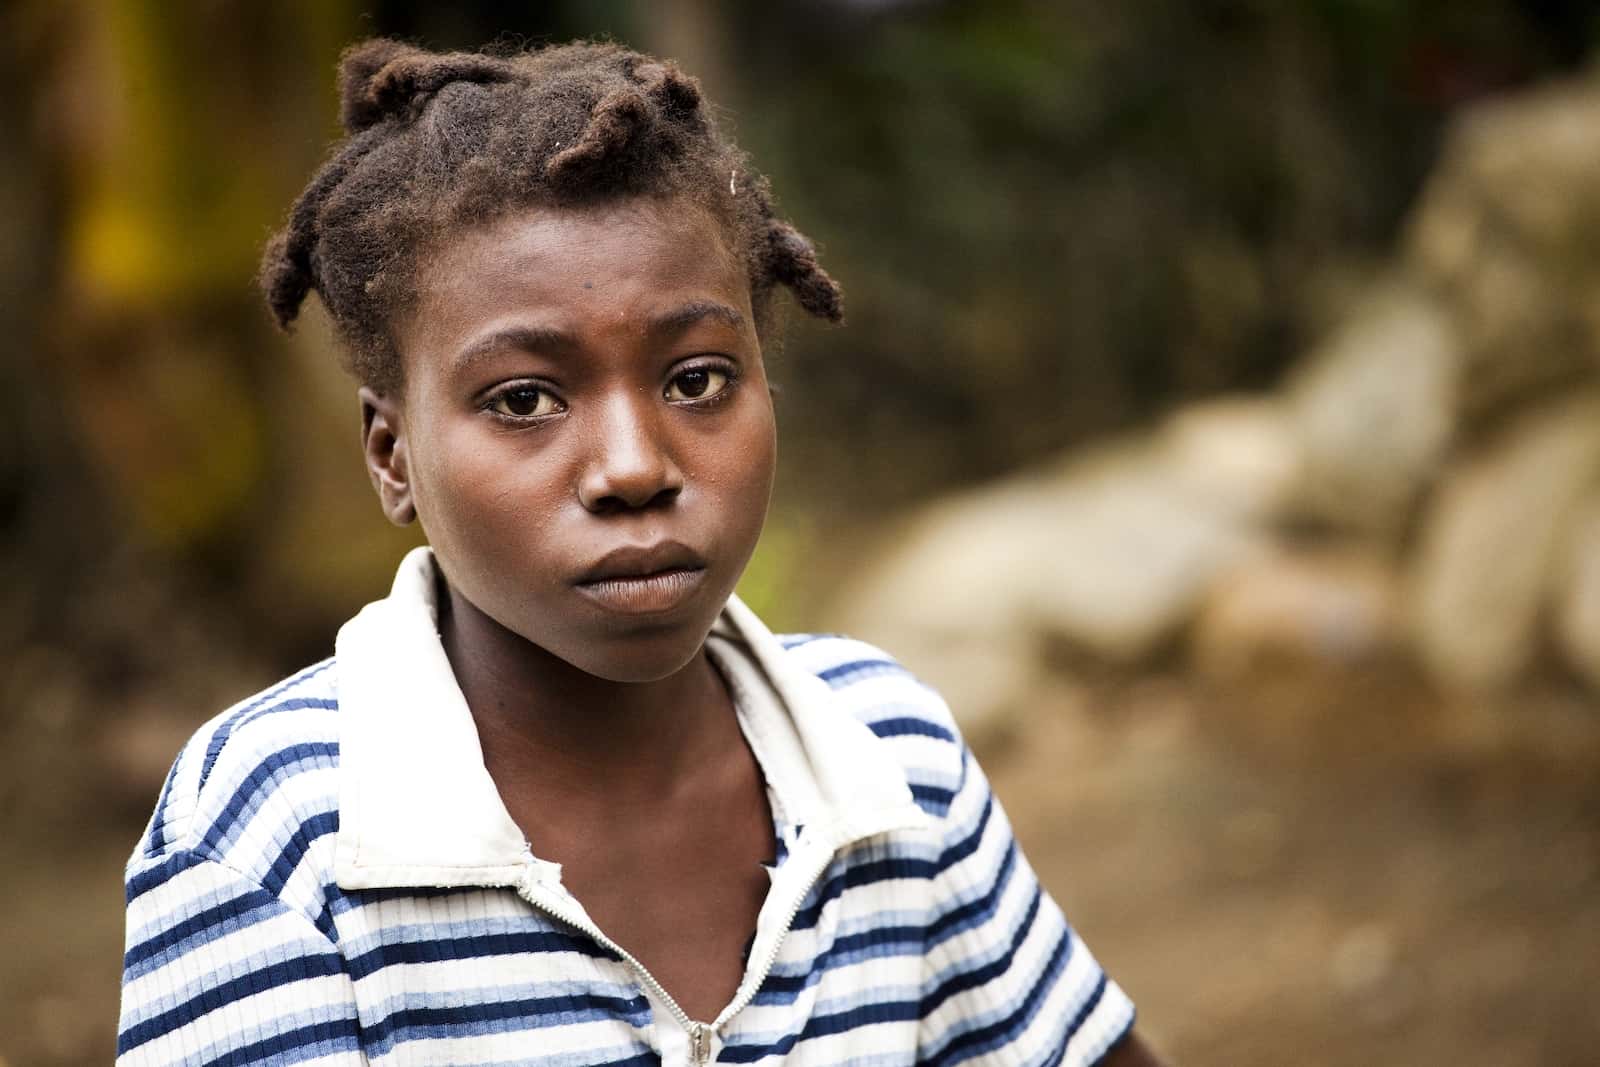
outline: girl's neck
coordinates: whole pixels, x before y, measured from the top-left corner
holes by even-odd
[[[441,589],[439,627],[444,648],[478,729],[486,765],[502,790],[528,788],[559,793],[569,803],[587,797],[621,803],[666,795],[692,770],[726,748],[739,731],[727,691],[703,649],[677,673],[658,680],[639,683],[611,681],[586,673],[500,625],[446,587]]]

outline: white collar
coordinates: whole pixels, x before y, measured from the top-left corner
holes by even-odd
[[[477,730],[446,657],[437,631],[436,572],[431,549],[417,548],[402,560],[389,597],[368,605],[340,629],[335,646],[340,728],[339,795],[340,823],[336,841],[336,880],[341,889],[519,885],[527,879],[531,862],[540,881],[558,875],[555,865],[535,860],[484,766]],[[806,839],[829,852],[858,837],[925,822],[896,761],[868,727],[837,705],[829,686],[791,663],[779,642],[736,596],[729,601],[717,623],[717,636],[742,643],[770,682],[783,706],[757,704],[740,720],[790,821],[804,825]]]

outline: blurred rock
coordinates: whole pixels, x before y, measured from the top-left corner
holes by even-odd
[[[1040,687],[1048,680],[1034,641],[1026,634],[1011,630],[956,632],[947,627],[919,629],[901,626],[883,640],[893,654],[922,680],[935,687],[955,714],[967,742],[981,752],[990,751],[1008,739],[1011,731],[1038,702]]]
[[[1301,476],[1302,458],[1293,421],[1285,405],[1273,398],[1252,397],[1215,400],[1181,410],[1165,425],[1160,443],[1176,483],[1187,493],[1206,499],[1208,506],[1242,520],[1269,521],[1281,517],[1293,497]]]
[[[1435,302],[1415,285],[1393,276],[1375,285],[1340,328],[1310,356],[1308,364],[1290,383],[1287,399],[1301,462],[1298,508],[1312,518],[1361,531],[1392,532],[1403,523],[1420,491],[1428,484],[1453,436],[1460,351],[1455,333]]]
[[[1042,515],[1030,541],[1013,559],[1019,610],[1047,635],[1112,661],[1133,662],[1148,653],[1185,621],[1217,574],[1243,557],[1257,544],[1256,535],[1236,515],[1180,476],[1162,457],[1125,466],[1115,461],[1083,470],[1048,488]],[[1005,546],[998,529],[992,542]]]
[[[1591,491],[1571,524],[1565,549],[1565,559],[1559,574],[1556,605],[1556,639],[1568,664],[1596,688],[1600,690],[1600,492]]]
[[[1138,664],[1186,634],[1197,671],[1234,677],[1270,664],[1351,666],[1398,654],[1418,657],[1441,681],[1468,688],[1508,686],[1534,662],[1551,608],[1561,651],[1585,677],[1600,683],[1600,519],[1569,528],[1575,507],[1600,475],[1600,82],[1599,75],[1479,105],[1457,124],[1392,264],[1383,268],[1353,261],[1329,267],[1315,296],[1328,332],[1275,395],[1192,406],[1147,433],[924,509],[840,609],[847,628],[895,649],[975,720],[1024,706],[1062,648],[1113,664]],[[1201,257],[1198,276],[1232,286],[1227,256]],[[1338,547],[1303,549],[1308,527]]]
[[[1271,416],[1241,408],[1231,416],[1193,421],[1151,441],[1119,444],[1048,470],[948,499],[914,516],[905,534],[838,608],[844,629],[887,646],[925,679],[949,695],[963,722],[985,722],[1023,705],[1041,664],[1038,649],[1063,645],[1111,662],[1132,663],[1153,651],[1189,618],[1217,575],[1259,549],[1262,541],[1249,517],[1270,506],[1283,478],[1274,460],[1250,461],[1243,439],[1276,438]],[[1205,451],[1233,456],[1231,462],[1206,463],[1192,451],[1203,444]]]
[[[1268,668],[1313,666],[1339,669],[1355,667],[1395,653],[1403,641],[1398,577],[1391,563],[1370,548],[1352,547],[1333,550],[1285,550],[1261,555],[1221,577],[1196,620],[1191,641],[1194,667],[1210,678],[1234,680]]]
[[[1442,300],[1464,343],[1463,403],[1465,411],[1477,415],[1600,370],[1600,318],[1593,298],[1600,274],[1600,83],[1589,77],[1470,109],[1456,126],[1423,197],[1409,234],[1408,261]]]
[[[1415,565],[1414,633],[1425,662],[1446,682],[1476,688],[1504,686],[1514,681],[1530,663],[1537,649],[1539,612],[1555,577],[1566,525],[1580,499],[1600,473],[1600,391],[1593,390],[1522,414],[1479,455],[1450,472],[1426,520]]]

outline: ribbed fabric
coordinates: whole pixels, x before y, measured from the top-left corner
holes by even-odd
[[[127,940],[118,1063],[131,1064],[656,1064],[684,1042],[661,1040],[676,1021],[654,1011],[634,969],[616,953],[536,908],[515,886],[340,889],[333,871],[339,815],[339,673],[331,660],[302,672],[205,725],[179,756],[127,871]],[[842,638],[801,636],[781,639],[789,665],[827,683],[836,713],[864,723],[893,756],[928,824],[858,840],[836,852],[807,893],[754,997],[716,1033],[716,1062],[886,1065],[979,1063],[1093,1065],[1132,1025],[1132,1006],[1063,919],[1017,847],[1004,814],[939,698],[871,646]]]

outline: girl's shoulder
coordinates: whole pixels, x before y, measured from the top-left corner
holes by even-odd
[[[304,851],[337,828],[337,785],[338,741],[336,672],[331,658],[300,671],[223,711],[198,729],[180,751],[166,777],[151,818],[129,861],[130,874],[181,854],[219,863],[260,882],[270,881],[271,870],[284,867],[286,846]]]
[[[905,729],[959,745],[960,732],[945,701],[936,690],[919,679],[888,652],[872,644],[843,634],[776,634],[785,653],[795,667],[825,683],[836,698],[882,735]]]
[[[905,774],[916,801],[930,815],[940,819],[946,815],[952,798],[963,780],[971,757],[959,728],[944,698],[886,651],[867,642],[839,634],[785,634],[776,636],[793,666],[827,685],[834,705],[867,726],[884,743]]]

